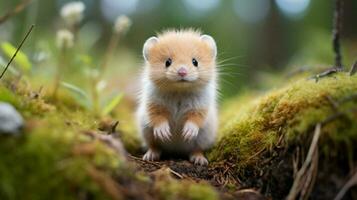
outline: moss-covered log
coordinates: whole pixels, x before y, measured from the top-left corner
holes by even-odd
[[[296,165],[295,169],[301,166],[311,141],[314,127],[318,123],[322,123],[322,133],[319,144],[320,153],[319,172],[317,187],[313,190],[314,199],[329,199],[334,197],[342,186],[333,181],[333,176],[339,177],[341,182],[346,178],[352,167],[356,164],[357,158],[355,154],[357,143],[357,76],[349,76],[343,73],[339,73],[328,77],[324,77],[318,81],[303,79],[292,83],[288,83],[280,89],[275,90],[257,98],[242,98],[232,101],[226,105],[223,117],[226,124],[222,124],[221,138],[216,146],[209,154],[210,161],[224,161],[233,165],[236,174],[246,185],[262,188],[263,192],[277,199],[281,199],[288,193],[294,178],[294,160]]]

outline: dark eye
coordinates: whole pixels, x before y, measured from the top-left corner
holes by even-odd
[[[172,64],[172,62],[171,58],[168,58],[165,62],[165,66],[168,67]]]
[[[198,67],[198,62],[194,57],[192,60],[192,64],[196,67]]]

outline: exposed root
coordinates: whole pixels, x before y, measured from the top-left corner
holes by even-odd
[[[309,196],[313,187],[316,177],[317,173],[318,159],[318,142],[321,132],[321,124],[317,124],[316,126],[314,135],[307,155],[306,159],[301,168],[297,173],[294,182],[286,199],[289,200],[294,200],[298,198],[299,196],[299,199],[307,199]]]
[[[349,189],[354,186],[357,185],[357,169],[354,169],[355,173],[353,175],[346,183],[341,189],[338,193],[334,199],[335,200],[341,200]]]
[[[127,153],[124,148],[122,142],[117,138],[115,138],[111,135],[99,134],[93,131],[86,131],[85,134],[90,136],[95,139],[97,139],[102,142],[106,144],[110,147],[114,149],[118,154],[123,155],[127,155]]]

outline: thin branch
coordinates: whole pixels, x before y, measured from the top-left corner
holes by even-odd
[[[31,26],[27,33],[16,50],[14,54],[8,63],[0,76],[0,80],[2,78],[10,65],[23,45],[26,40],[32,31],[35,25],[31,25]]]
[[[354,186],[357,185],[357,170],[352,177],[348,180],[338,193],[334,199],[335,200],[341,200],[349,189]]]
[[[318,156],[318,143],[321,132],[321,125],[320,123],[316,125],[316,126],[312,141],[305,161],[304,162],[301,168],[298,172],[295,178],[294,182],[286,199],[289,200],[296,200],[300,193],[300,199],[307,199],[310,193],[314,183],[317,173],[316,172],[317,168]]]
[[[1,16],[0,17],[0,24],[1,24],[5,22],[13,16],[19,13],[25,9],[31,2],[33,0],[24,0],[21,2],[17,5],[16,5],[14,9],[7,12],[5,15]]]
[[[328,69],[325,71],[316,75],[309,77],[308,80],[315,79],[315,83],[316,82],[320,81],[318,80],[324,77],[327,77],[333,74],[337,74],[335,73],[343,71],[342,70],[342,68],[338,67],[333,67],[329,69]]]
[[[342,60],[342,56],[340,46],[340,41],[342,25],[343,5],[343,0],[335,0],[334,20],[333,23],[333,48],[335,55],[335,67],[342,69],[343,67]]]

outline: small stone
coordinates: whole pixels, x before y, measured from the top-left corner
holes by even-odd
[[[22,117],[12,105],[8,103],[4,102],[0,102],[0,134],[18,134],[23,126],[24,125],[24,121]]]

